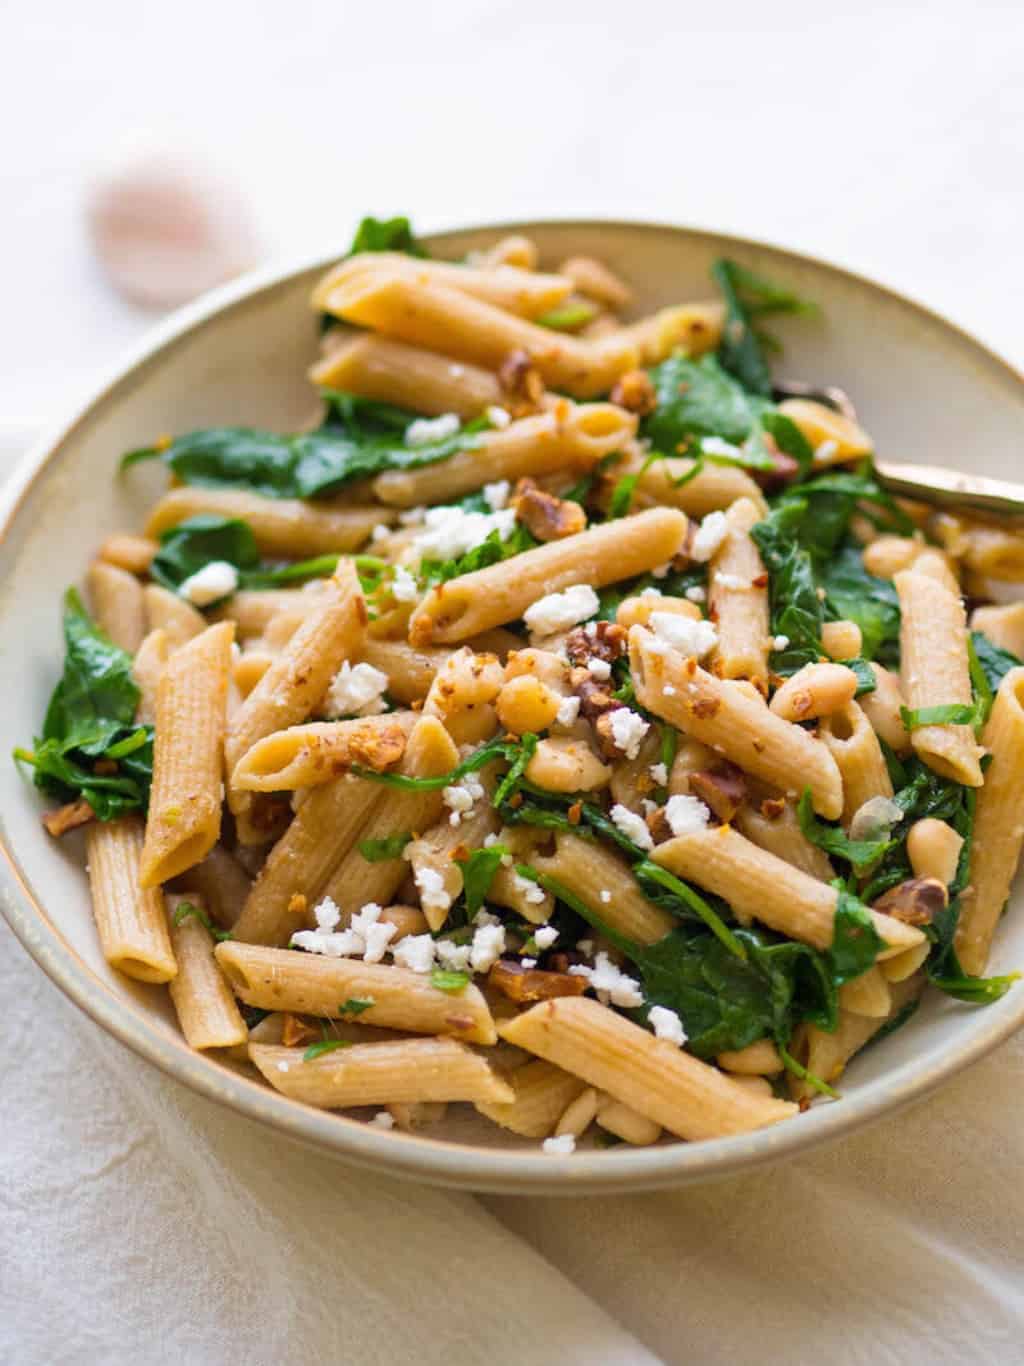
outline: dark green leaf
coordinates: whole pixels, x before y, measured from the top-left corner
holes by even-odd
[[[309,1062],[323,1055],[336,1050],[351,1047],[350,1041],[341,1039],[323,1039],[307,1046],[302,1057],[302,1062]]]
[[[838,898],[834,921],[833,940],[829,953],[835,982],[840,985],[858,977],[872,967],[884,945],[865,906],[856,898],[846,891],[841,882],[835,882]]]
[[[1022,661],[1009,651],[996,645],[981,632],[975,630],[971,635],[971,641],[977,663],[984,675],[992,696],[996,693],[1003,678],[1010,669],[1021,666]]]
[[[911,710],[901,706],[900,716],[905,728],[909,731],[925,726],[947,724],[972,724],[976,715],[974,706],[966,704],[945,704]]]
[[[983,978],[970,976],[965,974],[957,977],[931,977],[932,984],[954,998],[971,1004],[988,1005],[1002,998],[1014,983],[1021,979],[1021,974],[1017,972],[1004,976]]]
[[[882,646],[888,643],[898,649],[900,614],[898,598],[893,582],[872,576],[864,567],[862,552],[849,544],[841,548],[821,567],[820,584],[825,589],[828,605],[835,619],[851,620],[857,624],[862,633],[862,655],[867,661],[876,658]]]
[[[399,252],[418,257],[424,257],[426,253],[415,238],[409,218],[404,216],[397,216],[387,220],[379,220],[373,217],[365,217],[361,220],[347,254],[349,256],[367,252]]]
[[[255,537],[248,522],[209,514],[198,514],[163,533],[159,549],[151,562],[150,575],[158,583],[174,593],[189,578],[214,561],[225,561],[239,570],[257,568],[260,558]]]
[[[800,827],[806,838],[830,855],[840,857],[848,861],[856,873],[862,874],[874,865],[890,847],[892,841],[887,837],[870,840],[851,840],[838,825],[830,825],[819,820],[814,814],[810,789],[805,789],[798,804],[797,811]]]
[[[708,902],[690,886],[679,879],[666,869],[650,860],[645,859],[634,866],[632,872],[642,889],[650,896],[652,887],[666,891],[700,919],[729,952],[742,959],[746,957],[743,945]],[[664,905],[664,898],[658,898],[657,904]]]
[[[344,1016],[358,1016],[373,1006],[376,1002],[371,998],[350,998],[339,1005],[339,1013]]]
[[[392,860],[400,857],[405,847],[412,840],[412,834],[408,832],[402,832],[380,839],[368,839],[360,841],[358,845],[359,851],[363,858],[369,862],[374,863]]]
[[[768,400],[746,392],[736,380],[724,370],[715,357],[709,355],[695,361],[678,355],[669,358],[651,371],[656,393],[656,409],[643,421],[642,430],[657,449],[673,455],[693,437],[717,436],[736,444],[742,443],[750,434],[762,412],[771,406]]]
[[[484,904],[494,877],[501,863],[501,859],[508,851],[503,845],[494,844],[472,850],[466,859],[459,861],[463,876],[466,916],[471,920]]]
[[[726,307],[726,318],[718,353],[722,365],[739,379],[747,390],[770,397],[772,388],[770,371],[764,358],[761,341],[753,326],[752,318],[773,313],[807,313],[815,311],[813,306],[789,290],[776,286],[730,260],[721,258],[712,268],[712,275],[722,292]]]
[[[498,530],[492,531],[482,543],[462,556],[447,561],[423,560],[419,567],[420,578],[428,582],[445,582],[503,561],[535,547],[539,544],[523,524],[517,523],[510,536],[503,540]]]
[[[438,989],[448,993],[457,993],[462,991],[470,981],[470,976],[467,972],[446,970],[439,968],[433,968],[430,978],[431,985]]]
[[[182,901],[176,908],[172,917],[175,925],[181,925],[186,918],[194,918],[218,941],[223,942],[233,938],[230,932],[221,930],[215,926],[204,909],[190,902]]]

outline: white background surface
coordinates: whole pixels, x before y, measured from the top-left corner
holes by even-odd
[[[249,195],[271,258],[344,243],[361,213],[411,212],[422,229],[489,219],[587,214],[682,221],[777,240],[870,273],[947,313],[1020,362],[1024,24],[1018,4],[535,3],[349,4],[134,3],[9,2],[0,11],[0,160],[4,325],[0,330],[0,421],[55,419],[152,321],[109,294],[87,252],[79,212],[89,178],[128,139],[199,151]],[[1024,1054],[1015,1043],[912,1113],[787,1168],[696,1192],[572,1204],[419,1193],[296,1152],[157,1078],[66,1004],[0,930],[0,1029],[8,1064],[0,1142],[0,1360],[7,1362],[493,1362],[759,1362],[1007,1362],[1019,1356]]]

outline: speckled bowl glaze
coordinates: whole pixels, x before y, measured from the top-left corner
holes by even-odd
[[[103,1028],[177,1080],[291,1138],[334,1154],[343,1161],[411,1179],[478,1190],[572,1194],[650,1189],[708,1180],[785,1157],[854,1130],[917,1099],[990,1050],[1024,1022],[1024,984],[984,1011],[931,996],[907,1026],[853,1063],[844,1080],[844,1098],[770,1130],[712,1142],[587,1151],[559,1158],[464,1116],[425,1137],[387,1132],[289,1101],[229,1064],[187,1050],[175,1026],[165,992],[116,976],[101,958],[93,928],[80,846],[73,837],[57,844],[40,827],[38,797],[23,774],[0,762],[0,888],[4,913],[20,940],[52,980]],[[170,318],[69,420],[37,447],[5,491],[0,519],[0,664],[5,703],[0,719],[0,753],[32,737],[60,667],[59,601],[66,584],[79,580],[97,543],[112,530],[136,525],[159,487],[159,471],[141,468],[126,480],[116,477],[118,456],[161,433],[226,422],[288,429],[308,417],[312,399],[304,373],[316,350],[316,325],[307,305],[311,284],[336,257],[328,254],[285,271],[245,278]],[[548,266],[573,253],[598,255],[635,285],[637,310],[708,295],[710,263],[724,253],[785,282],[822,305],[820,320],[795,320],[781,328],[787,346],[776,373],[847,388],[884,457],[954,465],[1006,478],[1019,475],[1019,438],[1024,426],[1024,377],[955,326],[886,288],[814,259],[751,241],[667,226],[591,221],[499,225],[443,233],[429,240],[432,252],[455,259],[514,230],[534,237]],[[993,971],[1024,965],[1024,920],[1019,892],[998,936]]]

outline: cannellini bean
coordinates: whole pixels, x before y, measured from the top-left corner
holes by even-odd
[[[596,1116],[598,1107],[598,1093],[593,1087],[588,1087],[566,1108],[555,1128],[555,1136],[570,1134],[577,1138],[581,1137]]]
[[[764,1038],[742,1049],[725,1051],[716,1056],[716,1062],[722,1069],[731,1073],[745,1075],[774,1075],[782,1070],[783,1063],[775,1044],[770,1039]]]
[[[538,732],[546,729],[556,720],[560,699],[559,695],[533,675],[522,675],[506,682],[497,698],[497,715],[502,726],[513,733]]]
[[[914,823],[907,836],[907,853],[915,877],[934,877],[948,887],[955,877],[963,841],[962,837],[947,823],[935,818],[925,818]]]
[[[850,660],[859,657],[862,649],[862,633],[860,627],[854,622],[846,620],[825,623],[822,628],[822,644],[825,651],[833,660]]]
[[[909,567],[913,564],[921,550],[921,543],[908,537],[890,536],[879,537],[863,549],[863,562],[866,570],[877,577],[890,579],[898,572]]]
[[[827,663],[813,663],[804,666],[778,689],[768,706],[774,714],[788,721],[800,721],[828,715],[852,701],[857,691],[857,678],[853,671],[839,664]]]
[[[613,771],[600,760],[583,741],[571,738],[554,737],[540,740],[524,774],[529,781],[546,790],[565,793],[594,790],[606,786]]]
[[[622,1103],[602,1093],[598,1100],[596,1120],[600,1126],[630,1144],[640,1146],[652,1144],[660,1138],[662,1131],[661,1126]]]

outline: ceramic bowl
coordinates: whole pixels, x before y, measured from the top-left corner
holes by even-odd
[[[40,801],[25,776],[5,759],[0,765],[0,842],[3,909],[17,936],[51,979],[104,1029],[180,1082],[298,1141],[326,1150],[344,1161],[427,1182],[492,1191],[563,1194],[638,1190],[706,1180],[786,1157],[843,1134],[915,1100],[996,1046],[1024,1021],[1024,984],[987,1009],[971,1009],[931,993],[909,1024],[855,1061],[844,1078],[842,1099],[758,1134],[694,1144],[668,1142],[649,1148],[582,1151],[570,1157],[546,1157],[536,1142],[515,1139],[463,1117],[427,1137],[388,1132],[290,1101],[228,1064],[187,1050],[173,1020],[165,992],[117,976],[101,958],[92,923],[80,844],[50,839],[39,824]],[[0,669],[6,702],[0,714],[0,753],[32,739],[60,667],[59,602],[65,586],[80,579],[99,540],[115,529],[137,526],[159,486],[160,472],[144,467],[119,480],[117,457],[163,433],[221,423],[289,428],[309,418],[312,397],[304,373],[316,350],[316,325],[307,305],[311,285],[333,255],[279,273],[248,277],[170,318],[53,436],[40,443],[5,490],[0,525]],[[444,233],[430,240],[432,251],[455,259],[514,230],[535,238],[547,265],[579,252],[599,256],[635,286],[637,311],[708,295],[710,263],[723,253],[784,282],[822,305],[819,320],[795,320],[781,328],[786,347],[776,374],[845,387],[884,457],[964,466],[975,472],[1014,478],[1024,420],[1023,377],[954,325],[885,288],[816,260],[758,243],[673,227],[613,222],[557,222],[495,226]],[[1015,905],[999,930],[992,970],[1024,965],[1024,917]]]

